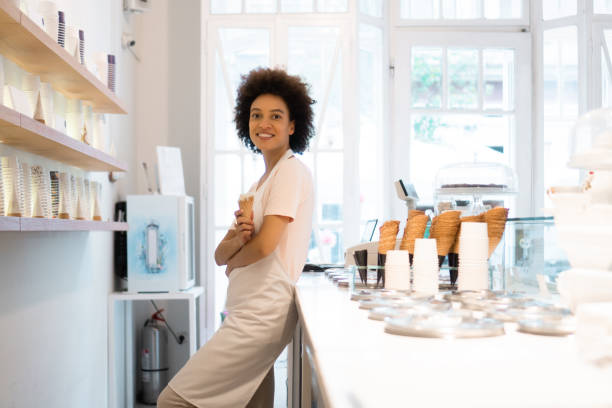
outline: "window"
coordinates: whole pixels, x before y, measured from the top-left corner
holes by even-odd
[[[529,171],[524,171],[518,164],[519,150],[523,144],[531,144],[529,133],[530,114],[528,106],[530,96],[529,37],[523,34],[480,34],[478,40],[465,33],[419,33],[412,31],[399,37],[397,81],[402,92],[397,92],[396,118],[402,122],[400,138],[406,138],[405,147],[409,165],[404,171],[404,176],[413,183],[420,198],[420,204],[434,204],[433,182],[438,169],[446,165],[462,162],[493,162],[508,165],[518,173],[521,192],[520,206],[523,210],[529,208],[531,179]],[[513,204],[514,214],[521,213]]]

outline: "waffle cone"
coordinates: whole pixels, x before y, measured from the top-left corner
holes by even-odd
[[[408,222],[413,218],[420,215],[425,215],[424,211],[416,210],[409,210],[408,215],[407,222]]]
[[[501,207],[496,207],[484,213],[484,219],[487,224],[488,237],[489,241],[489,257],[492,255],[502,238],[505,228],[508,211],[508,209]]]
[[[242,210],[244,216],[250,219],[252,218],[254,197],[253,195],[252,195],[244,197],[242,195],[238,202],[240,210]]]
[[[423,238],[427,226],[428,218],[425,214],[415,214],[412,218],[408,218],[400,246],[400,250],[406,250],[413,255],[414,251],[415,240],[418,238]]]
[[[436,239],[437,250],[439,256],[446,256],[453,245],[455,241],[460,222],[460,211],[448,211],[441,214],[434,219],[436,221],[435,225],[433,238]]]
[[[386,221],[379,229],[380,233],[378,253],[382,254],[386,254],[388,250],[393,250],[395,247],[400,221],[395,220]]]
[[[454,244],[450,251],[452,253],[459,253],[459,249],[461,230],[461,223],[466,222],[485,222],[483,213],[478,215],[462,217],[460,220],[460,224],[459,227],[457,231],[456,239]]]

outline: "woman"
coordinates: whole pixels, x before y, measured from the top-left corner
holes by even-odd
[[[236,222],[215,250],[215,259],[218,265],[227,265],[226,274],[229,278],[226,307],[229,315],[219,330],[187,363],[172,380],[159,397],[158,407],[272,407],[274,387],[273,363],[293,335],[297,319],[294,301],[294,285],[299,277],[305,261],[312,227],[313,195],[312,177],[308,169],[293,154],[305,151],[314,133],[312,121],[313,114],[307,85],[298,78],[277,69],[257,69],[244,76],[238,91],[234,120],[240,138],[249,149],[262,154],[265,164],[265,173],[248,191],[254,194],[253,219],[246,218],[239,209],[235,212]]]

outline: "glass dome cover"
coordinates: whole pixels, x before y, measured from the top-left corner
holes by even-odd
[[[579,117],[573,130],[572,137],[572,146],[575,153],[571,158],[568,164],[569,167],[586,169],[591,170],[602,169],[612,170],[612,108],[603,108],[591,111]]]
[[[482,193],[483,194],[513,194],[517,193],[517,183],[515,172],[509,167],[500,163],[482,162],[474,163],[459,163],[453,164],[440,168],[437,173],[435,180],[436,195],[451,194],[449,195]]]

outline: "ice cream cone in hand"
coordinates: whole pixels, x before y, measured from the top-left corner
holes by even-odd
[[[253,207],[254,197],[253,193],[248,193],[244,194],[241,194],[238,201],[239,207],[242,211],[242,215],[248,219],[252,219],[253,213]]]

